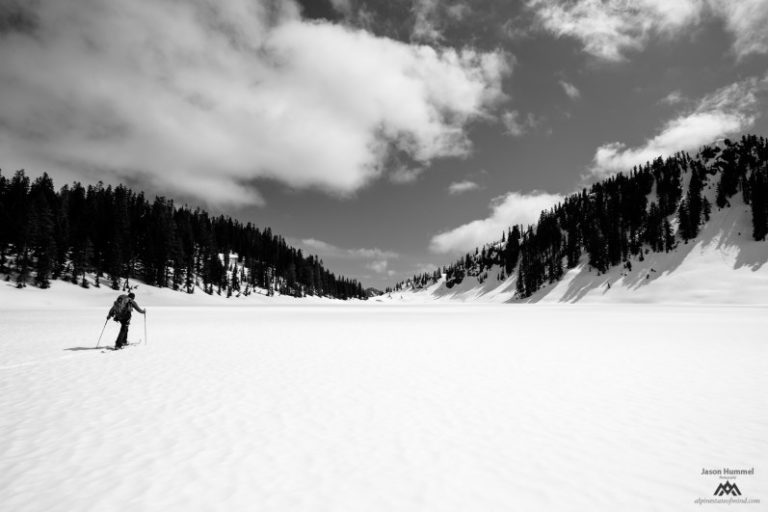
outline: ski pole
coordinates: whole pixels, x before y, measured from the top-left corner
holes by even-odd
[[[145,334],[144,343],[147,344],[147,339],[148,341],[147,334],[147,314],[145,310],[144,319],[144,332]]]
[[[96,348],[99,348],[101,339],[105,330],[107,324],[109,320],[109,317],[105,322],[104,326],[98,339],[97,346]]]

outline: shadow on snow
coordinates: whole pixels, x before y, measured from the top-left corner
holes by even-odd
[[[637,290],[653,282],[663,275],[673,273],[694,250],[701,250],[706,247],[713,247],[721,252],[730,252],[733,248],[737,251],[733,269],[747,267],[754,272],[759,270],[768,260],[768,252],[764,242],[756,242],[752,239],[751,226],[745,219],[750,215],[748,208],[733,207],[726,212],[720,211],[719,219],[714,219],[705,225],[697,238],[686,243],[678,242],[678,246],[671,252],[651,253],[644,255],[644,260],[640,262],[637,257],[631,258],[632,270],[627,270],[622,264],[612,268],[606,273],[599,275],[584,265],[570,271],[577,273],[568,284],[560,302],[577,302],[582,299],[590,292],[602,286],[604,295],[612,286],[622,279],[622,285],[631,290]],[[558,284],[554,283],[544,287],[523,302],[536,303],[545,298]]]

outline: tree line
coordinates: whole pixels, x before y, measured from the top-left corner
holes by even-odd
[[[627,174],[619,173],[570,196],[552,208],[542,212],[536,225],[510,227],[497,242],[478,248],[451,264],[433,272],[417,275],[386,290],[390,292],[410,287],[422,288],[435,283],[445,275],[445,286],[452,288],[469,276],[481,283],[489,278],[489,272],[496,272],[495,279],[504,280],[516,272],[516,297],[522,299],[529,297],[545,284],[557,282],[568,270],[584,262],[599,275],[620,264],[631,270],[631,258],[642,260],[648,252],[667,252],[697,237],[703,224],[709,220],[713,206],[704,194],[705,186],[716,184],[715,207],[730,207],[730,200],[740,192],[743,202],[751,207],[753,240],[765,240],[768,233],[768,139],[747,134],[737,141],[724,140],[722,144],[705,146],[694,158],[682,151],[666,159],[659,158],[633,169]]]
[[[197,288],[209,294],[283,293],[296,296],[313,295],[345,299],[366,297],[360,282],[330,273],[318,257],[289,246],[282,237],[273,233],[270,228],[260,229],[250,223],[244,224],[226,216],[212,216],[200,208],[176,207],[173,201],[163,197],[155,197],[153,201],[125,186],[83,185],[77,181],[56,191],[50,175],[44,174],[32,181],[22,169],[9,178],[0,173],[0,272],[22,288],[29,283],[47,289],[52,279],[62,279],[86,287],[90,286],[89,275],[95,287],[105,283],[115,289],[126,286],[130,279],[140,280],[149,285],[194,293]]]

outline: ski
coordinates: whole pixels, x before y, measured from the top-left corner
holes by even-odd
[[[101,352],[103,353],[119,351],[129,347],[137,346],[142,344],[141,340],[137,342],[128,343],[122,347],[123,348],[118,349],[114,347],[104,347],[104,348]]]

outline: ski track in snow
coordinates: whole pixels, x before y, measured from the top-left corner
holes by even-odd
[[[701,467],[756,467],[757,478],[742,483],[742,493],[768,500],[768,404],[765,335],[768,319],[765,308],[739,307],[462,305],[424,306],[349,306],[149,308],[148,344],[113,353],[92,350],[104,321],[104,309],[0,311],[0,506],[11,511],[212,510],[306,511],[696,510],[695,498],[711,496],[718,479],[701,477]],[[143,338],[143,317],[134,314],[129,340]],[[113,344],[119,325],[109,322],[101,346]]]

